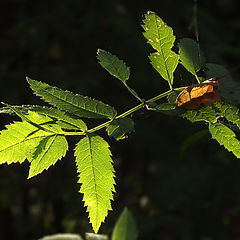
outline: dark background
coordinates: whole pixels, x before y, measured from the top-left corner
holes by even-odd
[[[26,76],[78,93],[96,98],[115,107],[120,114],[138,103],[117,80],[112,77],[97,63],[96,56],[97,47],[111,52],[127,62],[131,69],[129,84],[145,98],[149,98],[167,90],[168,84],[154,70],[149,63],[148,55],[152,50],[143,37],[141,27],[143,16],[148,10],[154,11],[173,28],[178,40],[183,37],[195,37],[193,27],[193,11],[194,1],[185,0],[179,1],[170,0],[166,1],[109,1],[73,0],[51,1],[10,0],[1,2],[0,15],[0,100],[12,104],[44,104],[37,97],[33,95],[25,80]],[[192,124],[184,119],[152,112],[140,111],[133,116],[136,130],[128,139],[118,142],[108,138],[103,130],[99,132],[111,145],[116,173],[116,189],[115,200],[112,204],[113,209],[100,229],[100,233],[111,234],[115,222],[125,205],[131,210],[135,217],[140,230],[140,240],[215,240],[240,240],[240,161],[209,137],[206,124]],[[72,150],[77,139],[69,138],[70,150],[65,158],[40,175],[27,181],[28,163],[7,165],[0,165],[0,240],[35,240],[47,234],[62,232],[73,232],[82,234],[87,231],[92,231],[82,201],[82,195],[78,192],[79,186]],[[200,44],[209,62],[222,64],[230,69],[240,63],[240,20],[237,0],[198,1],[198,24],[200,35]],[[182,81],[181,85],[192,84],[193,77],[179,69],[176,74],[176,82]],[[1,129],[8,123],[16,119],[1,114]],[[239,73],[235,72],[236,80]]]

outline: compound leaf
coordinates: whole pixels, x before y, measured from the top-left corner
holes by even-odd
[[[30,123],[26,121],[20,122],[15,122],[14,124],[8,125],[6,130],[1,131],[0,140],[0,163],[9,163],[7,164],[18,162],[22,163],[26,158],[31,162],[30,170],[35,164],[35,157],[38,157],[38,148],[41,147],[44,149],[41,142],[46,141],[43,139],[50,139],[56,136],[61,133],[61,128],[55,124],[52,123],[52,119],[38,114],[33,112],[29,112],[28,118],[36,123],[36,125]],[[48,168],[52,164],[54,163],[54,156],[51,156],[51,163],[46,162],[42,162],[37,165],[41,165],[40,166],[37,171],[29,175],[31,176],[35,175],[43,170]],[[64,148],[63,141],[59,142],[58,149],[54,149],[59,151],[60,148],[62,148],[60,152],[62,153],[67,147]],[[44,128],[38,128],[37,125],[44,126]],[[51,150],[51,146],[49,146],[49,150]],[[47,131],[43,130],[47,128]]]
[[[131,213],[131,211],[130,213],[126,207],[124,210],[117,221],[113,231],[112,240],[136,240],[138,237],[138,231],[136,223]]]
[[[80,117],[93,118],[114,118],[117,114],[114,108],[100,101],[76,94],[68,91],[64,91],[58,88],[49,85],[45,83],[27,78],[28,83],[29,83],[31,88],[37,96],[39,96],[47,102],[55,106],[56,107],[71,113]]]
[[[222,102],[219,102],[214,105],[218,108],[219,111],[219,115],[220,113],[222,117],[223,115],[228,121],[234,123],[232,124],[236,124],[240,129],[240,118],[239,111],[238,107]]]
[[[129,67],[127,67],[125,63],[116,56],[104,50],[98,49],[97,53],[97,57],[102,67],[106,69],[109,73],[117,78],[123,82],[126,82],[129,78],[130,74],[130,70]]]
[[[44,106],[32,105],[24,105],[20,106],[11,106],[14,108],[20,110],[23,114],[27,114],[29,110],[40,114],[48,116],[54,119],[58,120],[58,124],[61,126],[65,126],[62,128],[72,129],[76,129],[87,130],[87,127],[83,120],[79,118],[79,117],[75,115],[59,109]],[[7,107],[4,107],[0,109],[0,113],[8,114],[12,115],[16,113],[11,109]]]
[[[182,38],[184,39],[181,39],[179,45],[178,43],[179,51],[179,55],[181,62],[181,63],[188,71],[194,75],[196,75],[198,71],[202,68],[205,63],[205,58],[198,44],[193,39],[187,38]]]
[[[157,16],[154,12],[148,12],[145,16],[144,23],[143,27],[145,31],[143,34],[148,41],[148,42],[157,52],[150,54],[149,57],[153,66],[165,80],[167,80],[171,87],[173,83],[173,74],[178,64],[179,56],[174,52],[171,49],[173,46],[175,39],[172,28],[166,25],[161,18]]]
[[[234,132],[226,126],[221,123],[217,122],[215,123],[210,123],[209,126],[209,130],[212,136],[212,138],[216,139],[219,143],[219,144],[224,146],[228,151],[232,151],[234,155],[238,158],[240,158],[240,143],[236,136]]]
[[[65,136],[54,134],[56,135],[48,136],[46,137],[41,140],[33,153],[28,178],[30,178],[40,173],[44,170],[47,170],[50,166],[55,164],[58,160],[65,156],[66,152],[68,149],[68,145]]]
[[[101,224],[104,220],[107,215],[108,210],[111,210],[111,204],[110,200],[113,200],[113,191],[115,191],[114,184],[115,184],[114,177],[114,170],[112,164],[111,154],[108,143],[104,139],[99,136],[92,134],[87,135],[87,136],[80,140],[75,149],[76,163],[77,163],[78,173],[80,173],[80,177],[79,181],[82,185],[80,191],[84,195],[83,200],[85,202],[85,206],[87,206],[87,212],[89,212],[89,216],[94,232],[97,233],[99,228]]]
[[[214,103],[213,105],[205,107],[200,108],[196,110],[189,110],[182,114],[181,116],[188,119],[188,120],[192,122],[203,121],[214,123],[215,123],[220,116],[219,115],[219,111],[214,107]]]
[[[120,140],[125,138],[127,133],[132,133],[130,132],[134,131],[134,122],[132,119],[128,118],[121,118],[119,119],[114,120],[108,125],[107,130],[107,132],[110,137],[114,137],[116,140]]]

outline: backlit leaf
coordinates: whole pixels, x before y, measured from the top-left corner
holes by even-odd
[[[145,31],[143,34],[148,41],[148,42],[156,51],[155,53],[151,53],[149,57],[153,66],[165,80],[167,80],[170,86],[173,84],[173,74],[178,64],[179,57],[176,53],[171,50],[173,46],[175,40],[175,36],[173,35],[173,31],[171,27],[167,26],[167,24],[163,22],[164,21],[153,12],[148,12],[145,16],[144,23],[143,27]]]
[[[62,132],[61,128],[52,122],[52,119],[38,114],[33,112],[29,112],[27,116],[30,120],[34,122],[38,125],[45,127],[43,128],[39,128],[31,123],[26,121],[20,122],[15,122],[14,124],[8,125],[6,130],[1,131],[0,140],[0,163],[9,163],[7,164],[18,162],[22,163],[26,158],[31,162],[30,169],[29,177],[33,176],[43,171],[44,169],[48,169],[50,165],[54,164],[57,160],[64,156],[67,149],[67,143],[65,137],[60,135]],[[46,156],[40,155],[44,152]],[[51,141],[50,145],[47,140]],[[47,131],[43,130],[47,128]]]
[[[45,115],[57,120],[59,125],[64,126],[64,128],[71,129],[77,129],[86,130],[87,128],[86,124],[79,117],[75,115],[59,109],[44,106],[32,105],[24,105],[20,106],[13,106],[14,108],[19,110],[26,115],[29,110],[37,113]],[[0,109],[0,113],[11,114],[9,115],[14,115],[15,113],[14,111],[7,107],[5,107]]]
[[[113,200],[113,191],[115,191],[114,184],[115,184],[114,177],[114,170],[112,164],[111,154],[108,143],[104,139],[99,136],[92,134],[90,134],[80,140],[75,149],[76,163],[77,163],[78,173],[80,173],[79,183],[82,183],[80,191],[84,195],[83,200],[85,202],[85,206],[87,206],[87,212],[89,212],[89,216],[94,232],[97,233],[99,228],[101,224],[104,220],[107,215],[108,211],[112,209],[110,200]]]
[[[117,114],[115,109],[106,104],[91,98],[72,93],[68,91],[64,91],[58,88],[49,85],[45,83],[27,78],[27,80],[35,94],[56,107],[71,113],[80,117],[93,118],[113,118]]]
[[[234,155],[238,158],[240,158],[240,143],[238,139],[236,138],[236,134],[230,129],[226,126],[221,123],[215,122],[217,123],[210,123],[209,126],[209,130],[213,138],[217,140],[219,143],[219,144],[224,146],[228,151],[232,151]]]

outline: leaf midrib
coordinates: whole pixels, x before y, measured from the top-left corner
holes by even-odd
[[[87,136],[89,143],[89,150],[91,159],[91,163],[93,175],[94,181],[94,191],[97,202],[96,205],[96,210],[97,208],[95,219],[96,217],[95,222],[96,226],[97,226],[98,212],[98,196],[96,186],[96,179],[94,166],[93,159],[93,154],[91,141],[89,136]]]
[[[154,14],[156,29],[157,27],[157,33],[159,38],[160,46],[161,53],[163,57],[164,61],[165,68],[167,72],[168,79],[170,84],[172,84],[171,81],[167,65],[166,64],[165,58],[166,60],[166,58],[162,49],[162,40],[160,36],[159,29],[157,23],[157,19],[156,21],[157,16]],[[171,52],[171,49],[170,50]]]

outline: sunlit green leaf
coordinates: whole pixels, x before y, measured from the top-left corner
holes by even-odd
[[[234,155],[238,158],[240,158],[240,143],[236,136],[236,134],[230,129],[226,126],[221,123],[215,122],[217,123],[210,123],[209,126],[209,130],[213,138],[217,140],[219,143],[219,144],[224,146],[228,151],[232,151]]]
[[[219,117],[220,117],[219,112],[214,106],[215,105],[210,105],[212,106],[203,107],[196,110],[189,110],[182,114],[182,117],[187,118],[189,121],[194,122],[201,121],[212,122],[212,123],[216,122]]]
[[[104,50],[98,49],[97,53],[97,57],[99,61],[99,62],[102,66],[104,68],[112,75],[116,77],[122,81],[125,82],[129,79],[130,71],[129,67],[127,67],[125,63],[116,56]]]
[[[52,122],[52,120],[48,117],[40,115],[34,112],[29,112],[28,119],[37,124],[35,125],[27,121],[19,122],[15,122],[14,124],[8,125],[6,130],[1,131],[0,140],[0,163],[11,163],[18,162],[22,163],[26,158],[31,162],[29,174],[29,177],[36,175],[44,170],[47,170],[50,166],[55,164],[57,160],[64,156],[67,150],[68,146],[65,137],[61,135],[62,131],[60,127]],[[44,127],[39,129],[38,125]]]
[[[21,106],[11,106],[16,109],[17,109],[23,113],[23,114],[27,114],[29,110],[40,114],[48,116],[56,120],[58,120],[58,124],[64,128],[71,129],[77,129],[86,130],[87,128],[86,124],[79,117],[75,115],[59,109],[47,107],[46,106],[28,105],[23,105]],[[5,107],[0,109],[0,113],[1,113],[13,115],[16,113],[13,110],[8,107]]]
[[[35,94],[56,107],[71,113],[80,117],[93,118],[113,118],[117,114],[115,109],[106,104],[91,98],[72,93],[68,91],[64,91],[58,88],[49,85],[45,83],[27,78],[27,80]]]
[[[173,74],[178,64],[179,57],[176,53],[171,50],[173,46],[175,40],[175,36],[173,35],[173,31],[171,27],[167,26],[167,24],[163,22],[164,21],[153,12],[148,12],[145,16],[144,23],[143,27],[145,31],[143,34],[148,41],[148,42],[157,52],[150,54],[149,57],[153,66],[165,80],[167,80],[170,86],[173,84]]]
[[[80,140],[76,147],[75,152],[77,166],[80,177],[79,181],[82,185],[80,191],[84,195],[83,200],[85,202],[85,206],[87,206],[87,212],[89,212],[89,216],[94,232],[97,233],[99,228],[101,224],[104,220],[107,215],[108,211],[112,209],[110,200],[113,200],[113,194],[115,181],[114,180],[114,170],[112,164],[111,154],[108,143],[101,137],[96,135],[90,134]]]

